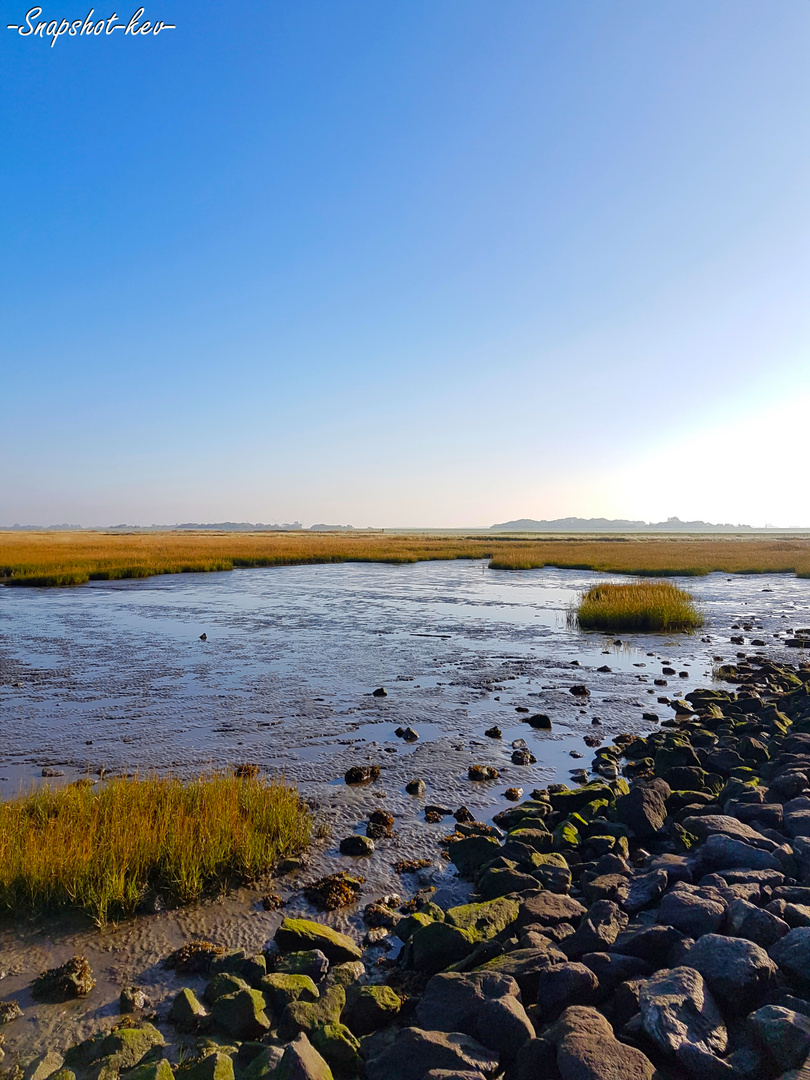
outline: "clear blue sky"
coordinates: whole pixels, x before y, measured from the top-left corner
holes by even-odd
[[[148,0],[144,17],[177,24],[157,37],[22,37],[5,24],[24,24],[28,0],[0,0],[0,524],[260,520],[420,526],[484,525],[521,516],[596,515],[810,525],[806,459],[810,382],[810,5],[808,0],[310,0]],[[43,19],[84,19],[89,0],[43,0]],[[101,1],[95,17],[129,19],[138,5]]]

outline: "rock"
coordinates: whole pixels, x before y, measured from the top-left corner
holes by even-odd
[[[24,1080],[46,1080],[62,1068],[64,1061],[63,1056],[55,1051],[48,1051],[39,1055],[27,1065],[23,1074]]]
[[[607,900],[599,900],[591,906],[583,917],[575,933],[561,943],[561,948],[568,958],[577,958],[586,953],[602,951],[614,943],[619,933],[627,927],[628,917],[614,902]]]
[[[715,834],[710,836],[702,846],[698,848],[693,861],[695,875],[699,877],[724,869],[761,869],[780,870],[779,862],[772,853],[755,847],[745,842],[720,834]]]
[[[385,688],[381,686],[372,692],[372,696],[380,698],[381,697],[387,697],[387,692]]]
[[[329,968],[329,961],[322,951],[318,949],[313,949],[277,955],[274,959],[275,974],[306,976],[315,983],[319,983],[326,975]]]
[[[556,1047],[556,1066],[562,1080],[652,1080],[656,1070],[651,1061],[639,1050],[618,1041],[609,1022],[596,1009],[580,1006],[570,1006],[544,1035],[544,1040]],[[552,1075],[550,1071],[534,1075]]]
[[[766,1005],[750,1015],[747,1022],[754,1038],[777,1070],[782,1071],[800,1067],[810,1053],[810,1018],[794,1011],[774,1005]]]
[[[701,975],[694,969],[687,967],[676,967],[656,974],[642,984],[639,991],[639,1000],[641,1023],[646,1034],[663,1052],[674,1054],[683,1043],[690,1043],[709,1053],[723,1054],[727,1046],[728,1036],[721,1014]]]
[[[366,972],[365,966],[362,962],[354,961],[334,966],[323,984],[323,989],[328,989],[332,986],[338,985],[347,988],[356,983],[364,976]]]
[[[597,979],[600,998],[611,995],[621,984],[630,980],[640,980],[653,974],[653,966],[638,957],[606,952],[584,954],[580,962],[590,969]]]
[[[473,781],[488,781],[497,780],[499,775],[498,771],[494,767],[481,765],[471,765],[468,770],[468,778]]]
[[[464,959],[471,954],[477,942],[474,934],[467,930],[442,922],[432,922],[413,933],[410,940],[414,968],[431,974],[435,974]]]
[[[622,902],[622,907],[630,914],[635,914],[657,903],[667,888],[669,878],[665,870],[659,869],[645,873],[635,875],[630,879],[628,894]]]
[[[492,901],[462,905],[448,909],[445,915],[445,920],[448,924],[459,927],[473,934],[477,941],[488,940],[503,932],[506,928],[516,922],[520,909],[519,901],[508,898],[499,898]]]
[[[359,1057],[360,1043],[347,1026],[338,1022],[317,1025],[311,1032],[309,1036],[312,1045],[339,1074],[356,1075],[360,1064]]]
[[[548,715],[538,713],[527,718],[527,723],[533,728],[539,730],[551,730],[552,726],[552,721]]]
[[[0,1025],[3,1025],[21,1017],[23,1013],[17,1001],[13,999],[9,999],[0,1001]]]
[[[543,890],[521,901],[517,921],[519,927],[537,923],[549,926],[554,926],[561,923],[577,921],[586,914],[586,908],[577,900],[569,896]]]
[[[682,822],[685,829],[703,841],[716,834],[727,836],[767,850],[773,850],[777,845],[763,836],[753,828],[735,817],[717,814],[702,814],[704,815],[686,817]]]
[[[280,1039],[289,1039],[303,1031],[312,1039],[313,1034],[319,1026],[339,1023],[342,1012],[346,1004],[346,992],[342,986],[335,986],[326,991],[316,1002],[293,1001],[285,1008],[278,1025],[278,1034]]]
[[[317,949],[325,955],[331,964],[335,964],[362,959],[362,952],[349,937],[327,926],[310,920],[285,918],[277,930],[274,939],[279,949],[284,952],[292,952],[310,949]]]
[[[666,803],[660,789],[652,784],[645,784],[634,788],[627,794],[617,799],[615,808],[617,820],[628,826],[638,839],[647,839],[657,836],[663,827],[666,816]]]
[[[173,1080],[174,1074],[169,1062],[165,1057],[154,1061],[143,1061],[126,1073],[127,1080]],[[64,1069],[62,1073],[54,1074],[53,1080],[70,1080],[71,1076],[75,1080],[75,1075],[71,1072],[68,1077],[63,1076]]]
[[[416,1011],[417,1019],[426,1028],[448,1032],[463,1032],[495,1052],[503,1063],[510,1064],[521,1044],[534,1036],[534,1029],[520,1001],[518,984],[509,976],[493,972],[451,973],[436,974],[429,982]]]
[[[810,927],[798,927],[791,930],[783,937],[768,949],[769,955],[782,971],[804,989],[810,991]]]
[[[383,985],[353,986],[347,996],[347,1003],[342,1015],[342,1020],[356,1036],[368,1035],[396,1019],[402,1004],[401,1000],[391,987]]]
[[[61,1002],[88,995],[96,984],[87,959],[82,956],[75,956],[59,967],[45,971],[35,978],[31,987],[32,996],[38,1001],[49,1002]]]
[[[534,1002],[537,998],[541,973],[558,964],[566,962],[566,957],[550,940],[546,939],[544,945],[517,949],[487,961],[477,970],[508,975],[516,981],[520,989],[523,1000]]]
[[[366,856],[373,854],[375,847],[373,840],[368,837],[357,834],[352,834],[340,841],[339,850],[342,855],[359,857]]]
[[[313,980],[309,976],[281,973],[276,972],[266,975],[262,980],[259,988],[263,995],[269,1007],[274,1014],[280,1015],[290,1002],[301,1000],[310,1002],[318,1000],[319,992]]]
[[[207,984],[203,992],[203,997],[208,1004],[213,1004],[219,997],[234,993],[241,990],[250,988],[247,982],[237,976],[223,972],[218,972]]]
[[[259,1050],[247,1066],[241,1070],[240,1080],[273,1080],[277,1075],[277,1070],[283,1057],[284,1051],[280,1046],[268,1046]]]
[[[143,1010],[149,1006],[150,1001],[144,991],[138,987],[132,986],[122,988],[119,998],[119,1011],[122,1013],[129,1013]]]
[[[175,997],[168,1014],[168,1021],[182,1032],[193,1032],[200,1026],[201,1022],[207,1019],[208,1014],[191,989],[183,988]]]
[[[324,1059],[311,1044],[306,1035],[302,1033],[298,1036],[285,1048],[283,1056],[273,1076],[273,1080],[333,1080],[333,1075],[331,1070]]]
[[[537,1003],[540,1015],[547,1018],[552,1016],[561,1008],[573,1005],[590,1005],[595,999],[599,984],[597,976],[589,967],[582,963],[569,962],[553,966],[540,973]]]
[[[573,695],[579,697],[585,697],[590,696],[590,692],[587,687],[581,684],[577,684],[569,688],[569,692]]]
[[[447,1033],[410,1027],[402,1030],[394,1043],[366,1061],[366,1080],[424,1080],[425,1074],[432,1069],[444,1069],[453,1072],[465,1071],[480,1072],[488,1075],[494,1072],[498,1065],[498,1057],[471,1037],[461,1033]]]
[[[721,927],[725,914],[726,908],[723,902],[701,894],[696,887],[680,883],[662,898],[659,909],[658,922],[670,926],[689,936],[697,938],[707,933],[714,933]]]
[[[231,994],[218,997],[212,1007],[211,1014],[213,1021],[229,1035],[239,1040],[259,1038],[270,1030],[271,1022],[265,1011],[265,999],[258,990],[244,989]]]
[[[500,845],[496,838],[480,835],[476,835],[452,842],[448,846],[448,852],[450,859],[463,877],[472,877],[484,863],[491,861],[499,854]]]
[[[425,780],[417,779],[409,782],[405,785],[405,789],[408,794],[416,796],[424,796],[426,789],[426,785],[424,781]]]
[[[486,1080],[483,1073],[479,1071],[463,1070],[430,1069],[425,1075],[423,1080]]]
[[[511,801],[517,802],[522,798],[524,789],[516,787],[510,787],[505,790],[504,795],[505,798]]]
[[[683,939],[684,935],[672,926],[657,925],[620,935],[610,951],[642,959],[654,968],[668,966],[668,959],[674,949]]]
[[[511,756],[512,763],[516,765],[525,766],[536,763],[536,757],[526,748],[520,748],[515,750],[514,750]]]
[[[787,922],[773,914],[743,899],[737,899],[730,906],[727,913],[727,929],[733,936],[746,939],[766,949],[786,935],[790,928]]]
[[[226,1053],[215,1051],[196,1061],[183,1071],[183,1080],[234,1080],[234,1068],[232,1058]]]
[[[496,725],[484,731],[485,736],[497,740],[502,739],[502,730]]]
[[[147,1023],[138,1028],[119,1028],[107,1034],[98,1045],[95,1055],[96,1059],[105,1059],[105,1064],[120,1072],[136,1066],[152,1048],[164,1046],[165,1040],[159,1031],[151,1024]]]
[[[763,948],[742,938],[711,934],[706,934],[698,940],[688,953],[688,966],[700,972],[712,993],[721,1003],[732,1009],[747,1012],[759,1002],[776,974],[777,967]]]
[[[343,776],[347,785],[356,785],[370,782],[379,778],[381,771],[380,766],[351,766]]]

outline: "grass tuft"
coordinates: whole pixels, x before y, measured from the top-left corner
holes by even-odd
[[[581,628],[610,631],[670,631],[695,629],[703,625],[703,617],[697,609],[691,596],[671,583],[662,581],[639,581],[625,584],[600,584],[593,587],[581,596],[575,618]]]
[[[82,781],[57,790],[46,786],[0,803],[0,909],[12,914],[74,908],[88,913],[100,926],[112,918],[131,916],[147,895],[156,893],[172,905],[190,902],[222,887],[254,881],[280,858],[300,852],[310,839],[311,816],[293,787],[223,771],[186,784],[174,777],[131,777],[111,780],[98,789]]]

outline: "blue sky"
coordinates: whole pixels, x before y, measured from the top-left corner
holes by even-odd
[[[177,24],[158,36],[24,37],[4,26],[25,23],[27,0],[0,0],[0,522],[144,523],[195,520],[325,521],[384,526],[474,526],[525,516],[700,517],[717,521],[810,525],[810,489],[802,477],[810,394],[810,73],[810,2],[732,0],[253,0],[237,5],[187,0],[149,0],[143,17]],[[89,4],[45,0],[41,19],[84,19]],[[137,6],[104,5],[94,15],[128,21]]]

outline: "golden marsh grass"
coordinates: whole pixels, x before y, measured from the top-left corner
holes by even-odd
[[[580,627],[584,629],[612,631],[672,631],[696,629],[703,624],[703,618],[689,593],[666,581],[640,581],[629,583],[596,585],[581,596],[575,617]]]
[[[243,779],[230,772],[206,776],[187,784],[174,777],[113,778],[98,789],[83,780],[59,790],[45,786],[0,804],[0,909],[10,914],[75,908],[84,911],[100,925],[113,918],[132,915],[145,896],[155,892],[171,904],[187,903],[221,887],[254,881],[281,858],[300,852],[310,839],[310,814],[293,787],[252,777]]]
[[[75,585],[94,580],[148,577],[155,574],[230,570],[234,568],[356,561],[398,563],[465,558],[488,559],[492,569],[519,570],[548,566],[642,576],[702,575],[715,571],[730,573],[791,573],[810,577],[810,538],[799,536],[682,536],[540,537],[470,534],[360,532],[356,533],[240,533],[179,531],[156,533],[56,532],[0,532],[0,578],[8,584],[39,586]]]

